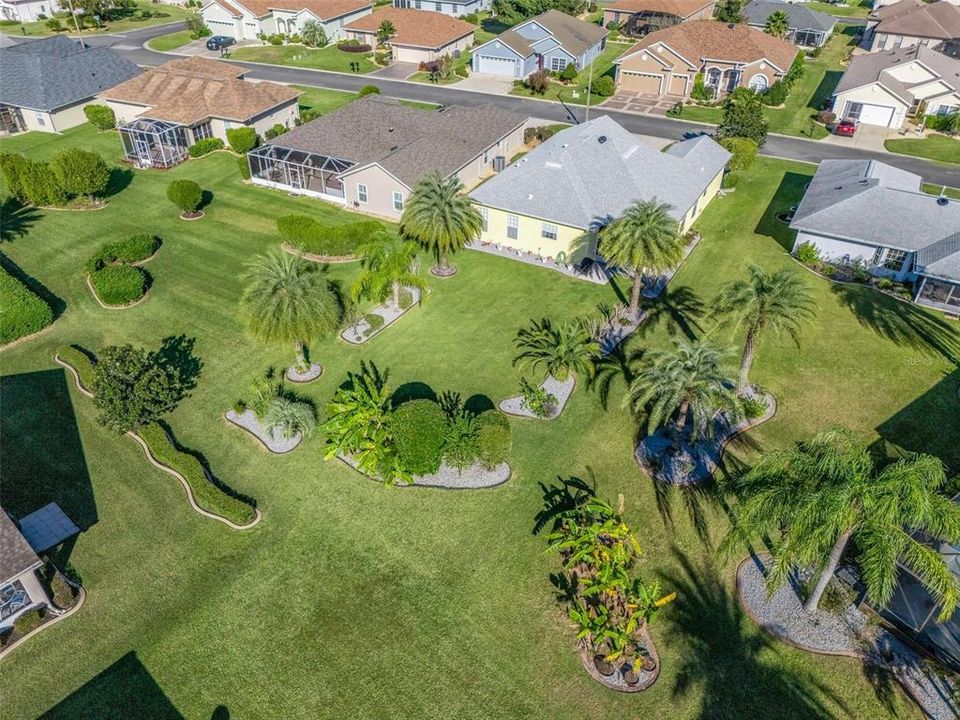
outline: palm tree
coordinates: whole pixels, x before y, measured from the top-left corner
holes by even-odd
[[[711,420],[719,410],[739,411],[739,405],[731,383],[720,367],[726,353],[705,341],[689,342],[683,339],[676,339],[676,350],[651,352],[647,364],[636,372],[623,405],[630,405],[637,413],[651,403],[647,421],[648,434],[676,417],[677,436],[681,437],[689,415],[693,421],[692,436],[711,428]]]
[[[384,20],[379,25],[376,33],[376,37],[378,44],[383,44],[389,41],[390,38],[396,35],[396,29],[393,23],[389,20]]]
[[[449,264],[448,255],[461,249],[480,234],[482,227],[482,218],[466,196],[460,194],[464,186],[455,175],[444,179],[438,171],[428,175],[417,183],[407,201],[401,220],[402,233],[435,254],[438,264],[432,271],[438,275],[451,275],[457,270]]]
[[[785,268],[770,273],[755,265],[750,265],[748,278],[729,282],[723,285],[715,302],[715,311],[737,326],[746,325],[747,332],[740,366],[737,388],[739,394],[748,386],[749,375],[755,355],[759,338],[763,331],[769,328],[779,335],[786,334],[799,344],[799,334],[803,321],[813,317],[814,302],[809,292],[809,285],[800,275]]]
[[[848,429],[836,426],[820,431],[813,439],[792,449],[765,454],[737,483],[743,499],[735,515],[734,525],[720,547],[726,552],[748,541],[767,535],[776,537],[772,552],[773,562],[768,581],[771,588],[781,585],[795,567],[821,569],[817,584],[804,603],[805,611],[815,611],[849,541],[854,540],[861,574],[871,601],[882,607],[889,602],[895,587],[899,562],[905,565],[932,593],[941,606],[940,620],[950,617],[960,599],[960,583],[936,549],[920,539],[926,536],[952,543],[960,542],[960,507],[941,493],[947,481],[942,461],[929,455],[911,454],[878,470],[862,438]]]
[[[586,376],[591,376],[594,371],[594,359],[599,356],[600,346],[583,324],[570,322],[553,325],[549,319],[543,319],[538,322],[534,320],[531,327],[522,329],[517,333],[516,346],[520,351],[513,362],[534,369],[543,366],[557,380],[561,382],[566,380],[571,371]]]
[[[311,436],[316,429],[316,420],[313,407],[309,403],[293,400],[287,397],[280,396],[275,398],[268,404],[262,419],[265,426],[272,429],[278,429],[284,438],[289,439],[300,433],[305,438]]]
[[[672,206],[652,200],[637,201],[628,207],[620,217],[602,231],[600,252],[608,262],[632,270],[634,274],[632,293],[629,311],[632,318],[637,319],[644,272],[649,269],[658,275],[679,263],[683,254],[683,243],[678,231],[678,222],[668,214]]]
[[[784,10],[775,10],[767,19],[764,28],[765,33],[774,37],[781,38],[785,38],[789,32],[789,18],[787,14]]]
[[[357,252],[361,259],[363,270],[351,289],[351,298],[356,301],[363,297],[368,297],[378,303],[391,295],[395,305],[399,307],[401,287],[412,287],[421,291],[421,297],[427,285],[414,269],[414,262],[419,248],[414,242],[401,242],[387,233],[383,232],[376,234],[358,246]]]
[[[305,367],[304,345],[309,339],[324,337],[338,329],[342,310],[339,298],[317,266],[299,257],[282,251],[256,257],[248,266],[248,285],[241,297],[241,307],[249,332],[264,342],[295,343],[298,368]]]

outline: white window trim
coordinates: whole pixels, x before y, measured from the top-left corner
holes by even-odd
[[[402,193],[398,191],[393,191],[392,194],[393,207],[396,212],[402,212],[404,208],[404,199]]]
[[[357,202],[361,204],[368,204],[369,197],[368,193],[368,189],[367,185],[362,183],[358,183],[356,187],[357,193]]]
[[[550,223],[541,223],[541,238],[544,239],[553,241],[558,239],[558,229],[557,225]]]

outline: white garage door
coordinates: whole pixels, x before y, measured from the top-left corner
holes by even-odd
[[[893,107],[867,104],[863,104],[859,117],[859,121],[863,124],[876,125],[885,127],[889,127],[892,120],[894,109]]]
[[[225,36],[235,37],[236,31],[236,26],[234,22],[230,22],[218,20],[207,20],[205,23],[210,29],[213,35],[227,35]]]
[[[510,76],[511,77],[516,77],[516,71],[517,61],[503,58],[487,56],[480,56],[479,61],[479,68],[478,72]]]

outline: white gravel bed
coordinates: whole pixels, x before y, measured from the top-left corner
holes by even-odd
[[[272,429],[268,432],[260,423],[255,413],[251,409],[247,409],[239,415],[232,409],[225,414],[226,419],[233,424],[245,430],[255,437],[271,452],[275,454],[282,454],[290,452],[300,444],[303,438],[300,432],[290,438],[285,438],[277,429]]]
[[[570,374],[567,380],[561,382],[549,374],[539,386],[555,397],[556,401],[554,408],[546,417],[540,418],[524,406],[522,395],[514,396],[499,402],[499,409],[505,413],[516,416],[538,419],[554,419],[560,415],[573,391],[576,383],[574,375]]]
[[[409,484],[398,482],[397,487],[419,486],[424,487],[456,489],[475,489],[492,487],[505,483],[511,476],[512,471],[508,463],[502,463],[489,470],[480,464],[476,463],[462,471],[443,463],[436,473],[420,476],[414,476],[414,482]],[[336,456],[347,465],[361,473],[352,457],[341,455]],[[366,476],[379,482],[378,477]]]
[[[318,378],[322,375],[323,369],[321,365],[317,363],[311,363],[310,367],[303,373],[297,371],[296,365],[288,367],[285,373],[286,380],[296,383],[308,383]]]
[[[393,301],[392,297],[370,310],[367,314],[374,314],[384,318],[384,325],[374,332],[370,332],[370,326],[365,320],[361,320],[357,323],[348,327],[341,332],[341,337],[346,341],[352,344],[360,344],[364,343],[384,330],[421,301],[421,292],[418,288],[406,287],[404,289],[411,294],[412,298],[411,304],[406,308],[401,308]]]

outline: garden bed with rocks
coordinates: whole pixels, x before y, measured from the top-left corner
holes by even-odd
[[[709,479],[716,470],[722,458],[726,445],[740,434],[769,420],[776,412],[776,402],[772,395],[766,394],[758,397],[766,401],[766,411],[758,417],[745,419],[733,425],[727,415],[720,413],[715,417],[712,437],[703,435],[693,444],[689,438],[676,439],[674,426],[662,427],[638,443],[633,456],[647,474],[658,482],[681,487],[701,484]]]
[[[502,463],[490,469],[479,463],[475,463],[469,467],[461,470],[443,463],[436,473],[424,475],[415,475],[413,483],[398,483],[398,487],[424,487],[448,489],[477,489],[493,487],[503,484],[510,479],[512,472],[509,463]],[[371,476],[359,469],[357,464],[351,456],[337,455],[340,460],[353,469],[372,480],[382,482],[379,478]]]
[[[572,373],[563,383],[549,374],[542,383],[538,386],[557,399],[550,412],[542,418],[525,407],[523,395],[513,396],[504,400],[499,403],[499,409],[503,412],[513,416],[537,419],[554,419],[561,414],[576,385],[575,378]]]
[[[657,650],[645,627],[637,635],[638,642],[645,648],[653,666],[650,670],[642,670],[641,658],[637,659],[639,670],[636,677],[636,682],[628,682],[621,668],[612,667],[613,672],[609,675],[601,672],[595,659],[597,653],[589,648],[581,648],[579,653],[581,662],[590,677],[607,688],[622,692],[631,693],[640,692],[651,687],[658,678],[660,673],[660,664]]]
[[[308,369],[303,372],[299,371],[296,366],[289,366],[285,372],[285,378],[291,382],[301,384],[309,383],[319,378],[323,372],[322,366],[318,363],[311,363]]]
[[[298,433],[290,438],[286,438],[278,430],[263,428],[255,412],[250,409],[245,409],[241,414],[232,409],[226,413],[225,417],[229,422],[246,431],[256,438],[269,452],[276,454],[283,454],[293,451],[302,441],[302,435]]]
[[[282,243],[281,248],[284,252],[301,257],[306,260],[313,262],[336,264],[354,262],[358,260],[358,256],[354,254],[339,256],[334,256],[322,255],[306,252],[288,243]]]
[[[410,294],[410,304],[406,307],[401,307],[390,298],[368,312],[366,316],[356,323],[343,330],[340,334],[341,338],[347,342],[356,345],[363,344],[384,330],[396,321],[421,301],[422,297],[421,291],[417,288],[408,287],[403,289]],[[372,315],[382,318],[382,324],[376,328],[366,317]]]

